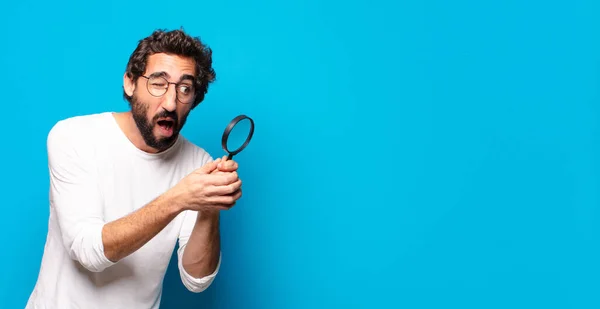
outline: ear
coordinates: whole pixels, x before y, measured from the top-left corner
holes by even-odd
[[[135,88],[135,84],[132,79],[127,76],[127,73],[124,73],[123,80],[123,86],[124,90],[129,97],[133,96],[133,95]]]

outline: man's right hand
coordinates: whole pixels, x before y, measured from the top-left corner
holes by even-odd
[[[216,160],[208,163],[183,178],[172,190],[176,203],[180,205],[182,210],[229,210],[241,196],[241,181],[238,176],[237,172],[217,173],[212,173],[217,169],[217,165],[221,162],[220,158]]]

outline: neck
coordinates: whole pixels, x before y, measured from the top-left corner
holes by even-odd
[[[142,136],[133,118],[131,111],[126,112],[116,113],[113,114],[117,122],[117,123],[122,131],[128,139],[134,146],[143,151],[150,153],[156,153],[159,151],[154,148],[147,145]]]

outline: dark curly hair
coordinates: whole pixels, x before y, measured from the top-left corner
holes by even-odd
[[[149,56],[156,53],[162,53],[173,54],[194,59],[197,74],[196,81],[196,96],[192,105],[192,109],[202,102],[208,90],[209,84],[215,80],[216,74],[212,66],[212,51],[207,45],[203,44],[199,37],[192,37],[184,32],[183,29],[168,31],[159,29],[154,31],[151,35],[139,41],[138,45],[130,57],[126,69],[126,74],[135,83],[140,76],[145,72],[147,61]],[[123,91],[124,98],[131,104],[133,99]]]

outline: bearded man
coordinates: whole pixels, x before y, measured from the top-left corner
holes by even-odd
[[[158,30],[139,42],[129,59],[123,78],[123,94],[130,107],[128,112],[108,112],[76,116],[58,121],[48,133],[47,148],[50,182],[48,231],[38,279],[25,308],[67,309],[72,308],[158,308],[161,300],[163,279],[177,242],[178,270],[185,288],[193,292],[202,292],[213,282],[221,262],[219,211],[230,209],[241,196],[241,182],[237,173],[237,163],[231,160],[213,159],[204,149],[192,143],[180,134],[190,112],[202,102],[215,73],[212,67],[212,51],[198,37],[192,37],[181,30],[168,31]]]

